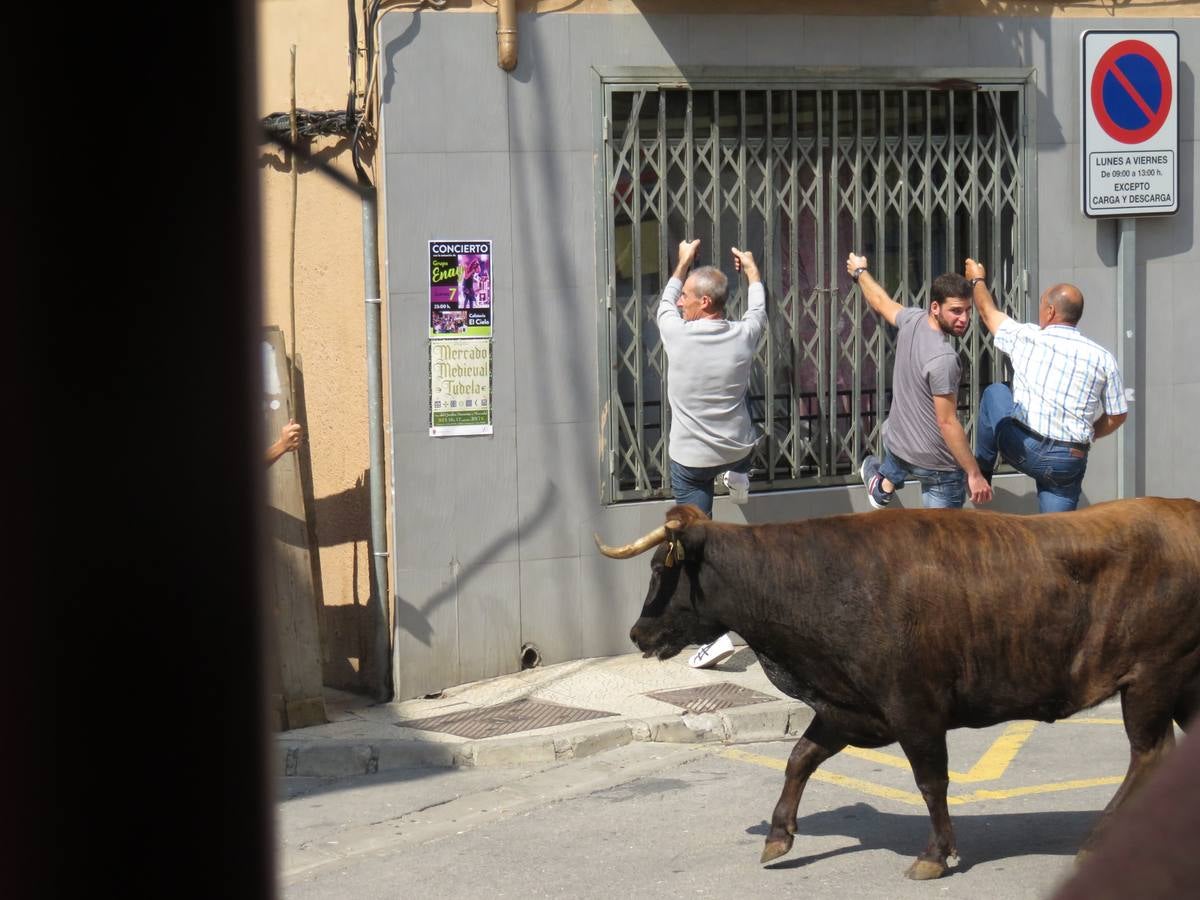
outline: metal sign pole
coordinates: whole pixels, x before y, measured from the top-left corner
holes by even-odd
[[[1116,318],[1118,327],[1117,360],[1125,388],[1125,394],[1128,406],[1128,416],[1123,426],[1116,431],[1117,445],[1117,497],[1122,498],[1139,496],[1137,473],[1137,394],[1138,373],[1136,363],[1137,334],[1136,329],[1137,310],[1136,295],[1136,217],[1123,217],[1118,220],[1118,273]]]

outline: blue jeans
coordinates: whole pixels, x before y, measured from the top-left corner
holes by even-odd
[[[966,481],[965,472],[958,468],[948,471],[934,470],[914,465],[896,456],[887,448],[885,442],[883,459],[879,470],[881,475],[893,484],[895,490],[901,489],[909,477],[920,481],[922,505],[926,508],[962,508],[966,498]]]
[[[735,463],[708,467],[692,467],[681,464],[672,459],[670,463],[670,471],[671,485],[677,504],[695,504],[711,519],[714,499],[714,481],[722,472],[731,471],[746,473],[750,471],[752,454],[748,454],[745,458]]]
[[[1014,401],[1010,388],[1004,384],[996,383],[989,386],[981,396],[975,454],[982,470],[988,473],[993,470],[1000,456],[1016,469],[1034,479],[1037,488],[1039,512],[1073,511],[1077,506],[1088,459],[1088,452],[1066,446],[1056,441],[1034,437],[1015,424],[1013,419]]]

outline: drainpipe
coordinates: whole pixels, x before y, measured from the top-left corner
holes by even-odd
[[[390,672],[390,650],[388,616],[389,583],[386,521],[384,441],[381,342],[381,304],[378,261],[377,192],[374,186],[363,185],[362,205],[363,259],[369,419],[369,452],[370,524],[373,583],[376,601],[372,631],[374,638],[371,649],[372,669],[367,673],[369,686],[376,700],[383,701],[391,697]]]
[[[510,72],[517,66],[517,31],[516,0],[499,0],[497,7],[497,28],[498,66],[504,70]]]

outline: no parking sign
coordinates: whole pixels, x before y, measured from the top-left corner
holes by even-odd
[[[1173,31],[1142,31],[1132,32],[1084,31],[1081,40],[1082,77],[1081,82],[1082,211],[1088,216],[1138,216],[1170,214],[1178,211],[1178,33]]]

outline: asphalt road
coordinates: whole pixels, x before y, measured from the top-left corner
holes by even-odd
[[[825,764],[810,783],[799,807],[797,839],[790,854],[764,867],[758,863],[769,817],[781,789],[790,741],[735,746],[634,744],[594,757],[565,763],[497,769],[419,770],[334,780],[281,778],[278,828],[281,898],[511,897],[698,897],[1039,898],[1049,896],[1072,871],[1074,852],[1114,791],[1129,761],[1117,703],[1112,702],[1056,725],[1017,723],[950,733],[951,805],[961,863],[935,882],[909,882],[901,874],[926,842],[930,823],[900,750],[845,751]]]

